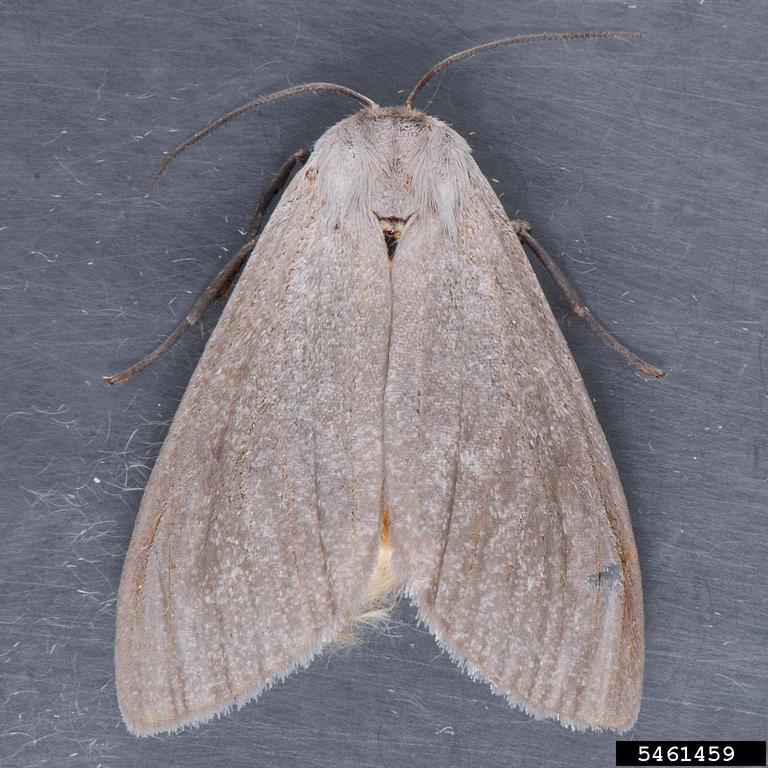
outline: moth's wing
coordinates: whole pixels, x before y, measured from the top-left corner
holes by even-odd
[[[395,563],[424,621],[455,660],[474,677],[485,679],[512,703],[537,716],[551,716],[575,727],[626,729],[636,720],[641,693],[644,652],[641,581],[629,515],[616,469],[583,382],[533,272],[495,194],[484,179],[475,182],[458,219],[458,235],[453,242],[435,218],[416,218],[404,231],[392,267],[393,314],[385,424],[386,495]]]
[[[123,572],[119,593],[116,647],[117,688],[123,717],[133,733],[148,734],[196,723],[246,701],[314,656],[358,606],[374,563],[380,529],[382,494],[382,409],[390,304],[385,244],[374,218],[368,227],[329,221],[313,181],[318,168],[313,164],[293,180],[273,214],[209,342],[180,405],[146,489]]]

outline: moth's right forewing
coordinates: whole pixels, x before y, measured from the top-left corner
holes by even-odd
[[[222,314],[177,412],[145,492],[121,580],[117,611],[116,663],[119,704],[130,730],[143,735],[203,721],[251,698],[318,652],[359,605],[375,559],[380,523],[382,476],[382,402],[389,330],[389,283],[385,245],[374,217],[353,223],[340,220],[317,191],[318,178],[328,171],[317,151],[284,193]]]
[[[468,672],[489,682],[511,702],[536,715],[555,717],[575,727],[628,728],[636,717],[643,682],[643,621],[640,577],[627,506],[607,444],[578,371],[533,272],[495,194],[471,159],[473,187],[465,196],[452,234],[437,217],[421,216],[402,236],[392,270],[393,317],[386,404],[385,445],[387,504],[391,511],[391,538],[395,562],[422,617],[441,643]]]

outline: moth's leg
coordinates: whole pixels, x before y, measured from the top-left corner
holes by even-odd
[[[150,353],[132,366],[116,374],[104,378],[109,385],[124,383],[159,359],[175,346],[189,328],[199,323],[204,313],[211,303],[225,294],[228,290],[235,275],[242,266],[254,248],[268,209],[272,201],[284,188],[293,169],[298,163],[303,164],[309,156],[308,150],[301,149],[291,155],[278,170],[269,186],[262,196],[249,228],[246,242],[221,270],[199,298],[192,309],[164,341]]]
[[[552,258],[536,239],[531,234],[531,226],[529,222],[522,220],[516,220],[511,223],[521,242],[529,247],[543,265],[559,289],[570,306],[571,310],[576,316],[585,320],[592,331],[610,348],[643,375],[658,378],[663,378],[665,374],[662,370],[644,361],[621,344],[592,314],[589,308],[585,305],[578,292]]]

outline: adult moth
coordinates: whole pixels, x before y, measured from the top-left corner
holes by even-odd
[[[246,104],[196,134],[168,156],[158,175],[181,151],[244,112],[301,92],[333,91],[363,101],[364,109],[323,133],[311,154],[297,151],[281,168],[262,201],[247,242],[168,340],[142,362],[108,381],[124,381],[168,350],[250,257],[183,397],[146,489],[123,571],[117,606],[116,669],[119,706],[130,731],[146,735],[199,723],[248,701],[319,653],[366,605],[374,579],[405,592],[439,643],[463,669],[527,712],[579,728],[628,729],[639,711],[644,655],[641,580],[629,515],[616,469],[580,375],[520,243],[528,244],[555,278],[577,314],[644,375],[663,375],[622,347],[595,319],[523,222],[511,222],[464,140],[446,124],[413,108],[414,96],[444,67],[480,52],[517,42],[637,36],[619,31],[518,36],[464,51],[437,64],[419,82],[402,107],[384,108],[351,89],[322,82],[296,86]],[[266,209],[299,163],[304,165],[292,178],[258,239]]]

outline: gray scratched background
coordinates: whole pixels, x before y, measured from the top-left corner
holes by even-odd
[[[0,322],[2,326],[0,440],[0,765],[123,768],[162,766],[612,766],[614,735],[569,732],[550,722],[534,722],[457,671],[403,606],[389,631],[371,636],[361,646],[319,661],[231,717],[173,737],[136,740],[122,726],[116,705],[112,658],[115,591],[143,485],[203,344],[193,333],[167,360],[122,388],[108,389],[100,378],[148,351],[171,328],[234,248],[256,200],[281,159],[357,107],[339,96],[305,96],[242,119],[187,154],[148,198],[146,181],[166,150],[218,114],[258,94],[315,78],[343,82],[386,104],[397,102],[428,66],[455,50],[511,33],[622,27],[648,32],[647,41],[533,45],[496,52],[451,69],[419,102],[463,133],[511,213],[528,217],[602,320],[633,348],[670,371],[664,383],[645,382],[575,324],[566,331],[611,445],[629,499],[644,575],[648,644],[645,695],[634,738],[766,738],[768,709],[767,486],[768,476],[766,306],[768,3],[683,0],[629,3],[477,0],[278,2],[259,0],[111,0],[102,3],[0,2]],[[565,308],[547,284],[556,312]]]

